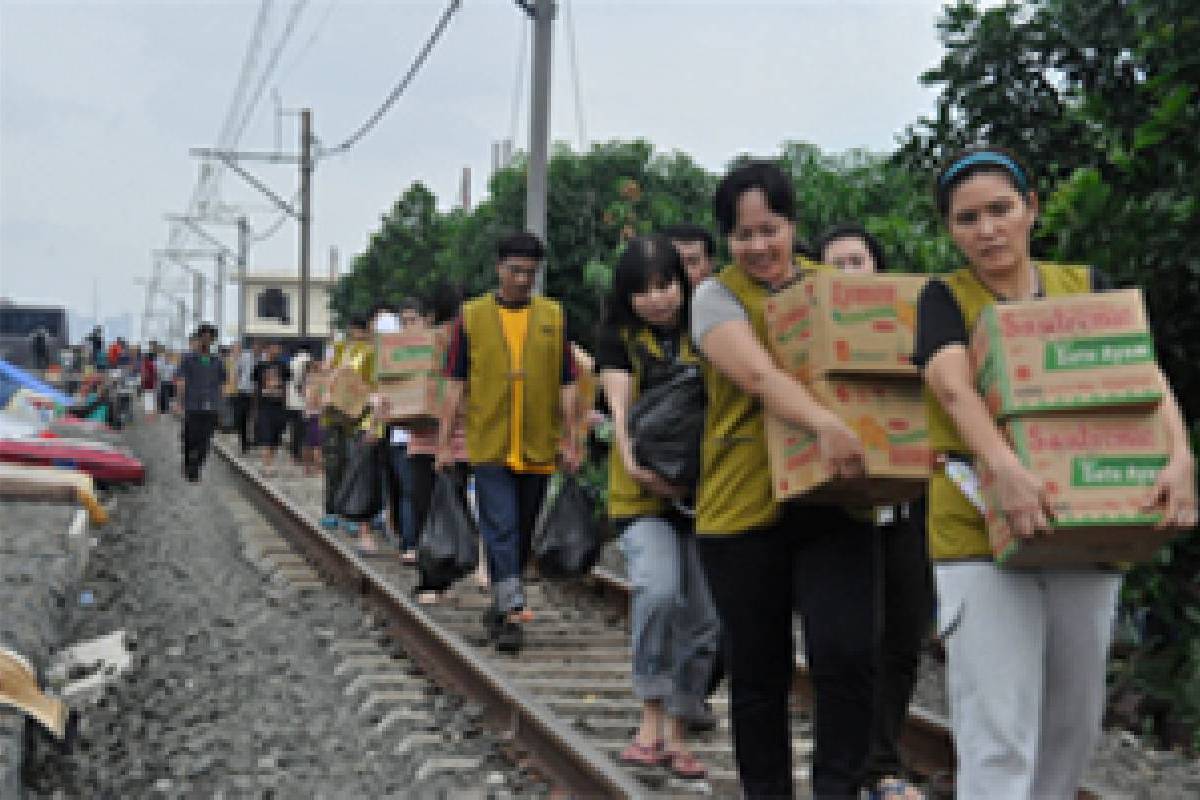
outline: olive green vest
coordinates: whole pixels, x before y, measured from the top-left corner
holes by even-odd
[[[762,405],[704,360],[703,369],[708,404],[701,454],[701,474],[696,507],[697,533],[725,534],[741,532],[770,525],[778,516],[781,505],[774,499],[765,436]],[[716,277],[736,298],[746,311],[753,331],[765,348],[768,339],[764,307],[770,292],[735,264],[724,268]],[[796,264],[803,269],[834,269],[797,257]]]
[[[512,382],[518,374],[511,371],[511,361],[495,297],[491,294],[463,303],[462,316],[469,347],[469,363],[466,434],[469,461],[473,464],[505,464],[510,446]],[[561,433],[561,378],[563,367],[563,313],[557,302],[536,295],[531,299],[527,331],[519,373],[523,378],[522,427],[520,438],[523,461],[529,464],[546,465],[555,462]]]
[[[667,507],[665,500],[649,492],[629,476],[616,446],[610,448],[609,461],[608,512],[610,518],[617,519],[663,514]],[[642,327],[635,334],[622,330],[622,337],[633,366],[633,377],[630,400],[630,406],[638,397],[644,371],[644,366],[633,344],[640,343],[657,359],[665,358],[662,350],[649,328]],[[695,364],[697,360],[689,336],[682,333],[678,351],[680,361]]]
[[[991,554],[983,518],[957,487],[947,477],[943,469],[935,469],[929,482],[928,531],[930,557],[935,560],[947,560],[989,558]],[[970,269],[964,268],[943,277],[959,307],[969,334],[972,330],[980,313],[997,300],[988,288],[978,280]],[[966,453],[968,449],[951,419],[926,385],[924,392],[931,449],[935,454]],[[1089,267],[1037,264],[1041,291],[1046,297],[1090,292],[1090,271]]]

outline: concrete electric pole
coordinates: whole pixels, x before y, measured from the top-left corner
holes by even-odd
[[[311,110],[306,108],[300,111],[301,126],[300,189],[300,211],[299,220],[300,236],[299,249],[300,275],[298,323],[299,338],[303,340],[308,338],[309,314],[311,233],[311,181],[313,169],[311,123]]]
[[[521,5],[532,18],[534,28],[531,91],[530,139],[527,184],[526,217],[526,229],[540,238],[543,243],[547,243],[547,185],[550,127],[551,66],[553,45],[553,24],[556,14],[556,0],[529,0]],[[545,277],[544,263],[538,273],[535,284],[535,293],[544,293]]]

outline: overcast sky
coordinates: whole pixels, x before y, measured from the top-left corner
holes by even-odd
[[[187,148],[215,145],[260,8],[260,0],[105,2],[0,1],[0,298],[62,303],[86,315],[93,310],[93,276],[98,277],[101,316],[143,312],[145,291],[134,282],[152,269],[151,249],[165,246],[168,228],[162,214],[185,211],[200,167]],[[716,171],[736,152],[773,153],[784,139],[803,139],[834,151],[855,147],[889,150],[897,133],[931,107],[932,97],[916,80],[941,55],[935,27],[941,3],[936,0],[724,2],[572,0],[585,132],[590,140],[645,137],[663,150],[681,149]],[[524,17],[511,0],[467,0],[407,94],[353,151],[319,163],[314,178],[313,269],[326,270],[330,245],[341,249],[343,264],[363,248],[381,215],[411,181],[424,181],[446,206],[456,203],[462,166],[473,167],[475,200],[484,193],[492,141],[509,135]],[[408,66],[445,7],[442,1],[365,2],[306,3],[240,139],[240,149],[271,150],[276,136],[271,89],[277,89],[286,108],[312,107],[315,133],[327,145],[343,140],[376,108]],[[552,137],[574,143],[580,138],[562,13],[555,34]],[[296,270],[297,227],[289,222],[251,251],[251,270]],[[252,207],[251,225],[261,232],[277,218],[264,199],[230,173],[221,181],[221,200]],[[276,0],[271,5],[251,88],[279,42],[294,3]],[[286,198],[298,187],[294,168],[255,165],[251,168]],[[521,148],[528,137],[527,57],[517,137]],[[283,147],[294,150],[298,137],[295,117],[283,119]],[[173,288],[185,287],[179,269],[171,268]],[[232,246],[232,229],[212,229]]]

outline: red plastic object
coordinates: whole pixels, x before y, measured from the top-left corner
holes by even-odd
[[[145,467],[139,460],[118,450],[89,447],[55,440],[30,438],[22,439],[0,440],[0,462],[33,465],[68,467],[88,474],[98,483],[107,485],[124,483],[143,484],[145,477]]]

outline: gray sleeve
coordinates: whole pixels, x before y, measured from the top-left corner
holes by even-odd
[[[693,296],[691,308],[691,333],[693,341],[699,344],[710,330],[719,324],[730,321],[748,321],[749,317],[745,309],[729,289],[715,278],[708,278],[697,287]]]

